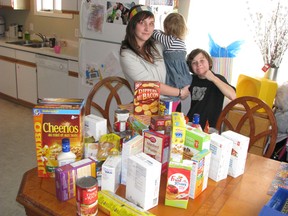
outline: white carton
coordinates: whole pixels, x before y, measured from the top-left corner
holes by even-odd
[[[146,210],[150,209],[158,205],[159,198],[160,182],[161,170],[162,164],[158,161],[152,158],[145,153],[141,152],[141,153],[129,157],[128,162],[129,163],[127,175],[126,194],[126,199],[140,207]]]
[[[211,154],[210,150],[206,149],[204,149],[194,156],[192,158],[192,167],[190,181],[190,190],[189,195],[193,200],[197,197],[207,188],[208,180],[210,165],[211,158]]]
[[[217,182],[223,179],[227,178],[230,160],[233,143],[233,141],[222,136],[216,133],[213,133],[210,135],[211,139],[210,147],[211,155],[211,160],[209,172],[209,178]]]
[[[102,173],[101,186],[101,190],[106,190],[110,191],[114,193],[116,192],[120,184],[121,178],[121,155],[117,155],[115,156],[108,156],[108,157],[105,161],[102,166]]]
[[[221,135],[233,141],[233,145],[230,159],[230,163],[229,167],[228,174],[229,175],[235,178],[244,173],[247,155],[250,139],[249,137],[240,134],[233,131],[226,131],[221,133]]]
[[[121,172],[121,184],[122,184],[126,185],[127,169],[128,165],[128,158],[133,155],[135,155],[141,152],[143,152],[143,136],[139,135],[135,135],[137,136],[131,138],[131,139],[126,142],[125,141],[122,145],[122,153]]]
[[[97,142],[98,140],[99,142],[100,137],[105,134],[107,134],[107,119],[97,116],[93,114],[90,114],[86,116],[85,117],[84,123],[85,127],[85,137],[89,137],[93,136]]]

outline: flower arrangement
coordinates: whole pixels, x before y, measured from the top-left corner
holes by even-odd
[[[287,21],[288,13],[288,2],[281,0],[270,0],[270,6],[265,5],[265,11],[264,9],[259,12],[252,9],[249,4],[253,4],[253,0],[247,0],[248,10],[249,16],[248,25],[253,32],[253,36],[254,40],[260,49],[266,68],[278,68],[280,65],[285,52],[288,47],[288,19]],[[258,9],[265,2],[261,1],[256,1],[255,7]]]

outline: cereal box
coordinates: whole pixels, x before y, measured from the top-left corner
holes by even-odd
[[[134,114],[137,115],[158,115],[159,110],[160,90],[160,82],[156,81],[136,81],[135,83],[134,98]]]
[[[237,133],[233,131],[226,131],[221,133],[221,135],[233,141],[233,145],[231,153],[230,162],[228,173],[228,175],[229,175],[235,178],[244,173],[244,172],[246,161],[247,154],[250,140],[250,138],[241,134]]]
[[[194,156],[192,158],[192,168],[190,182],[190,190],[189,195],[193,200],[197,197],[207,188],[209,171],[210,168],[211,154],[210,150],[206,149],[204,149]]]
[[[170,135],[167,135],[159,133],[158,132],[149,130],[144,132],[144,140],[143,142],[144,148],[143,152],[147,154],[158,161],[161,162],[162,166],[162,173],[166,172],[168,168],[169,153],[170,139]]]
[[[55,169],[55,177],[56,197],[61,201],[65,201],[74,197],[75,197],[76,193],[76,180],[84,176],[91,176],[96,177],[96,162],[97,161],[92,158],[88,158],[59,167]]]
[[[172,112],[171,119],[172,117],[172,124],[171,139],[170,160],[173,161],[177,162],[181,162],[183,158],[183,154],[184,146],[186,131],[186,124],[184,116],[184,114],[179,112]]]
[[[165,205],[170,206],[186,209],[188,204],[189,199],[190,183],[190,178],[192,166],[192,161],[190,160],[184,160],[181,162],[176,162],[170,161],[168,170],[167,179],[166,191],[165,200]]]
[[[209,149],[210,147],[210,135],[200,130],[201,129],[194,128],[188,125],[186,125],[186,132],[184,148],[184,158],[186,159],[190,159],[196,154],[205,149]]]
[[[121,171],[121,184],[127,185],[126,184],[127,173],[128,165],[128,158],[133,155],[143,152],[143,136],[140,135],[136,135],[129,140],[125,142],[123,142],[122,147],[122,152]]]
[[[121,178],[121,155],[117,155],[113,156],[109,156],[105,161],[102,166],[102,177],[101,184],[102,182],[101,189],[102,190],[108,190],[114,193],[115,193],[118,188],[120,184]]]
[[[213,133],[210,135],[211,139],[210,147],[211,155],[211,160],[209,172],[209,178],[217,182],[223,179],[227,178],[230,160],[233,143],[233,141],[222,136],[216,133]]]
[[[76,156],[76,160],[79,160],[83,158],[83,135],[84,113],[84,99],[79,99],[48,98],[41,101],[33,108],[34,128],[34,132],[36,147],[36,151],[38,170],[38,177],[55,177],[55,169],[58,165],[57,156],[62,150],[62,138],[70,138],[70,149]]]
[[[131,202],[139,206],[145,210],[152,208],[158,205],[159,197],[160,185],[161,167],[161,163],[142,152],[132,156],[128,158],[128,162],[129,166],[128,165],[127,179],[126,190],[126,194],[125,198]]]

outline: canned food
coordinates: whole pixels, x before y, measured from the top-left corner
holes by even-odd
[[[127,121],[129,117],[129,111],[125,109],[118,109],[116,110],[115,111],[114,127],[114,131],[118,132],[122,132],[126,130],[128,126],[128,122]]]
[[[91,216],[96,216],[98,213],[98,188],[97,179],[91,176],[80,177],[76,182],[76,197],[77,215],[80,216],[88,215]]]

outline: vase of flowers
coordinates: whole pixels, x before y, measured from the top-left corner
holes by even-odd
[[[278,0],[265,0],[265,6],[261,10],[261,5],[262,1],[260,2],[256,0],[247,1],[249,18],[248,25],[253,33],[253,38],[256,43],[260,49],[263,59],[264,63],[264,67],[262,69],[265,73],[264,77],[274,80],[276,80],[278,71],[279,68],[284,55],[288,47],[288,19],[287,21],[288,13],[288,1]],[[271,5],[267,6],[268,2]]]

